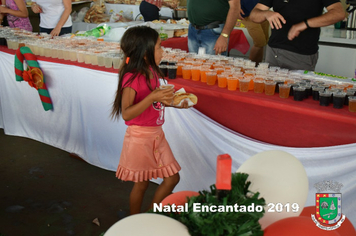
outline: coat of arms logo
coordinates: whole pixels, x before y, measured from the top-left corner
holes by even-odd
[[[317,190],[316,196],[315,198],[316,202],[315,207],[316,205],[316,213],[314,216],[312,213],[311,217],[318,227],[324,230],[334,230],[340,227],[345,220],[346,216],[342,214],[341,209],[342,196],[340,191],[343,186],[341,183],[330,181],[323,181],[313,185]],[[336,193],[327,192],[332,191]]]

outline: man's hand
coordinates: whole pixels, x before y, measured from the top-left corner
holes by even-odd
[[[307,27],[305,23],[303,22],[296,24],[292,26],[288,33],[288,38],[289,40],[293,40],[294,38],[298,37],[301,32],[307,29]]]
[[[220,35],[216,42],[215,47],[214,45],[215,54],[217,55],[222,53],[223,52],[227,51],[228,47],[228,38],[226,38]]]
[[[240,11],[240,15],[239,13],[238,19],[242,20],[245,18],[241,15],[245,15],[244,11],[243,11],[241,7]]]
[[[266,11],[265,14],[266,14],[266,18],[269,22],[272,29],[278,29],[282,28],[282,24],[285,24],[286,22],[286,21],[283,16],[276,12],[268,11]]]

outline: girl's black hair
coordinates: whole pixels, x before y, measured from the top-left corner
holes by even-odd
[[[139,26],[130,28],[125,32],[121,40],[121,48],[124,54],[124,56],[119,72],[119,80],[118,87],[112,109],[111,118],[118,118],[121,113],[122,91],[125,85],[131,84],[134,79],[141,74],[146,77],[146,83],[150,90],[153,91],[150,81],[150,66],[154,72],[155,79],[158,81],[157,74],[164,78],[164,76],[156,64],[154,56],[155,54],[155,46],[158,40],[159,35],[157,31],[149,27],[143,26]],[[122,84],[123,78],[126,73],[134,73],[125,84]],[[126,64],[127,58],[129,58],[127,63]]]

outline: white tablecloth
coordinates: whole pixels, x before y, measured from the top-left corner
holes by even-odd
[[[49,92],[53,102],[54,110],[45,112],[42,107],[37,91],[29,86],[26,82],[16,82],[14,72],[14,56],[0,51],[0,116],[3,120],[3,126],[6,134],[31,138],[78,155],[91,164],[108,170],[115,171],[118,164],[124,135],[126,128],[123,120],[115,121],[109,119],[111,107],[117,87],[118,74],[94,70],[68,65],[39,61],[40,65],[45,75]],[[342,211],[356,226],[356,144],[319,148],[291,148],[272,145],[256,141],[232,131],[216,123],[194,109],[185,110],[166,108],[166,122],[163,127],[173,152],[176,158],[182,167],[180,182],[174,191],[187,190],[199,191],[207,188],[215,182],[216,166],[216,158],[219,154],[228,153],[233,158],[232,171],[235,172],[241,164],[251,156],[265,150],[281,150],[289,152],[298,158],[305,167],[309,180],[309,194],[306,206],[315,204],[315,197],[316,189],[312,186],[318,182],[325,180],[337,181],[343,184],[342,193]]]

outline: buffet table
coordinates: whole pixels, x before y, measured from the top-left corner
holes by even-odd
[[[342,189],[344,207],[343,212],[356,226],[356,203],[354,199],[356,192],[356,145],[355,141],[356,131],[355,122],[351,125],[351,120],[356,120],[356,116],[344,110],[336,111],[329,107],[321,109],[316,105],[302,102],[298,105],[290,100],[283,101],[276,97],[257,96],[252,93],[243,94],[205,87],[202,83],[179,79],[169,81],[178,87],[183,86],[190,92],[196,93],[199,98],[197,108],[185,109],[166,108],[166,122],[163,126],[167,139],[176,158],[182,167],[181,180],[174,191],[189,190],[196,191],[206,189],[215,182],[216,158],[219,154],[229,153],[233,159],[231,171],[235,172],[241,164],[254,154],[267,150],[281,150],[286,151],[297,157],[305,167],[309,180],[309,193],[306,205],[315,205],[315,183],[326,180],[338,181],[344,185]],[[6,134],[30,138],[78,155],[88,163],[115,172],[118,163],[126,127],[122,119],[116,121],[110,119],[110,113],[118,82],[118,71],[106,71],[96,67],[91,69],[60,60],[53,61],[39,56],[39,64],[44,73],[54,109],[50,111],[43,110],[37,91],[24,82],[16,82],[14,72],[14,51],[0,46],[0,128],[3,128]],[[319,147],[310,148],[304,147],[299,148],[273,145],[273,140],[282,135],[286,127],[290,128],[291,136],[299,137],[294,139],[310,139],[310,134],[315,139],[325,139],[328,143]],[[328,146],[330,139],[326,137],[333,134],[333,139],[344,140],[346,126],[355,134],[343,145]],[[338,134],[332,126],[339,127],[343,131]],[[325,126],[325,122],[334,122],[329,126]],[[247,125],[246,125],[253,116],[257,116]],[[230,129],[225,126],[233,123]],[[207,104],[211,104],[210,108],[206,110]],[[286,146],[291,142],[286,139]],[[323,129],[318,128],[319,122]],[[314,128],[317,132],[312,134]]]

